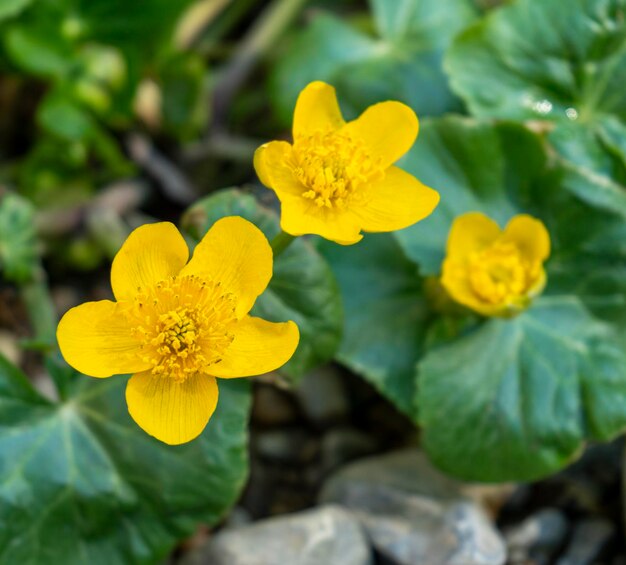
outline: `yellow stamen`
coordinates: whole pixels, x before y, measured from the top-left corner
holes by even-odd
[[[234,339],[233,327],[236,322],[234,296],[223,289],[219,283],[203,280],[196,276],[183,276],[166,279],[147,289],[139,289],[133,305],[128,314],[133,334],[141,343],[143,360],[152,365],[152,373],[182,382],[191,375],[199,373],[210,374],[210,367],[221,361],[223,355]]]
[[[514,304],[527,294],[529,288],[536,279],[541,264],[536,262],[530,263],[524,260],[516,246],[510,243],[497,242],[488,248],[480,252],[472,254],[469,259],[469,278],[470,284],[475,294],[484,301],[491,304]]]
[[[344,209],[353,199],[363,196],[363,191],[358,191],[359,187],[383,178],[384,172],[378,159],[373,158],[362,143],[340,132],[318,132],[312,136],[296,139],[294,143],[290,163],[295,178],[308,189],[301,196],[312,201],[319,207]]]

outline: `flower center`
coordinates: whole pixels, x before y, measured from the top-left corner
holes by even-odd
[[[234,296],[223,289],[219,283],[203,280],[198,277],[191,275],[166,279],[147,289],[140,289],[128,314],[133,334],[141,343],[142,359],[151,365],[153,374],[172,378],[182,383],[190,375],[200,373],[210,374],[211,367],[221,361],[223,355],[234,339],[232,329],[236,321]]]
[[[301,196],[312,201],[319,207],[344,209],[350,200],[358,196],[358,187],[384,177],[384,173],[379,160],[372,157],[363,144],[347,135],[339,132],[317,132],[312,136],[300,138],[294,142],[291,161],[291,168],[296,179],[308,189]]]
[[[530,286],[537,276],[541,265],[537,263],[530,263],[524,260],[516,246],[510,243],[496,242],[493,246],[474,254],[469,258],[469,276],[470,284],[475,294],[486,302],[493,304],[504,304],[513,303],[525,296]]]

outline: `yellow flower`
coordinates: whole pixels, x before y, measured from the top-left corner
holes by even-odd
[[[276,369],[288,361],[296,349],[299,338],[298,328],[293,322],[273,323],[247,315],[256,299],[266,289],[272,274],[272,252],[266,238],[254,225],[239,217],[227,217],[216,222],[195,249],[192,260],[188,262],[189,251],[184,239],[173,224],[165,222],[142,226],[133,231],[112,262],[111,283],[116,301],[89,302],[69,310],[59,323],[57,335],[61,351],[67,362],[79,371],[94,377],[108,377],[115,374],[134,373],[125,389],[129,413],[141,428],[165,443],[178,444],[190,441],[201,433],[217,405],[218,389],[215,377],[228,378],[258,375]]]
[[[543,223],[527,215],[518,215],[511,219],[503,231],[496,223],[482,213],[471,212],[456,218],[451,228],[447,244],[447,252],[442,271],[442,284],[454,300],[485,316],[511,316],[526,308],[534,297],[543,291],[546,281],[543,264],[550,254],[550,237]]]
[[[414,144],[418,131],[418,121],[414,112],[403,103],[388,101],[371,106],[356,120],[346,123],[341,116],[334,88],[322,82],[312,82],[300,93],[295,109],[293,123],[293,145],[283,141],[273,141],[262,146],[255,152],[254,165],[261,182],[276,192],[281,204],[281,228],[290,235],[316,234],[344,245],[356,243],[362,238],[361,232],[386,232],[405,228],[428,216],[439,202],[438,193],[420,183],[416,178],[393,165]]]

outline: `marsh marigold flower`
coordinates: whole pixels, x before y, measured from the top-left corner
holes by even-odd
[[[188,262],[189,252],[185,241],[174,225],[168,222],[145,225],[133,231],[114,259],[111,272],[111,284],[116,301],[89,302],[69,310],[59,324],[57,334],[61,351],[67,362],[79,371],[94,377],[108,377],[115,374],[134,373],[125,389],[129,413],[141,428],[165,443],[178,444],[189,441],[201,433],[216,407],[218,399],[217,377],[228,378],[258,375],[276,369],[288,361],[296,349],[299,338],[298,328],[293,322],[273,323],[247,315],[256,299],[268,285],[272,274],[272,251],[265,237],[254,225],[239,217],[227,217],[216,222],[195,249],[192,259]]]
[[[255,152],[254,165],[261,182],[276,193],[281,203],[281,228],[291,235],[315,234],[344,245],[357,243],[362,237],[361,232],[387,232],[407,227],[428,216],[439,202],[439,194],[393,164],[410,149],[418,134],[418,120],[413,110],[400,102],[388,101],[373,105],[354,121],[345,123],[339,108],[334,88],[322,82],[312,82],[299,94],[293,118],[293,144],[282,141],[273,141],[262,146]]]
[[[442,284],[455,301],[485,316],[510,316],[526,308],[534,297],[543,291],[546,281],[546,274],[542,265],[550,254],[550,237],[543,223],[527,215],[518,215],[511,219],[503,231],[495,222],[483,214],[471,212],[456,218],[449,233],[447,252],[442,271]]]

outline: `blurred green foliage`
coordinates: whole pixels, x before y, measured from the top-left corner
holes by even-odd
[[[180,16],[192,0],[176,2],[142,0],[129,4],[121,1],[99,2],[68,0],[38,0],[18,3],[0,15],[5,18],[0,27],[0,69],[26,88],[35,88],[38,93],[35,121],[38,131],[33,144],[9,177],[19,186],[20,190],[42,206],[59,197],[70,188],[88,190],[99,184],[133,173],[134,168],[126,156],[119,135],[137,123],[135,104],[143,81],[152,81],[160,87],[164,131],[175,138],[186,139],[204,127],[207,116],[202,103],[205,81],[205,67],[199,55],[181,50],[173,42],[173,32]]]
[[[33,278],[39,262],[36,234],[34,223],[35,209],[28,201],[14,194],[8,193],[0,197],[0,268],[4,277],[11,281],[21,283],[27,282]]]

